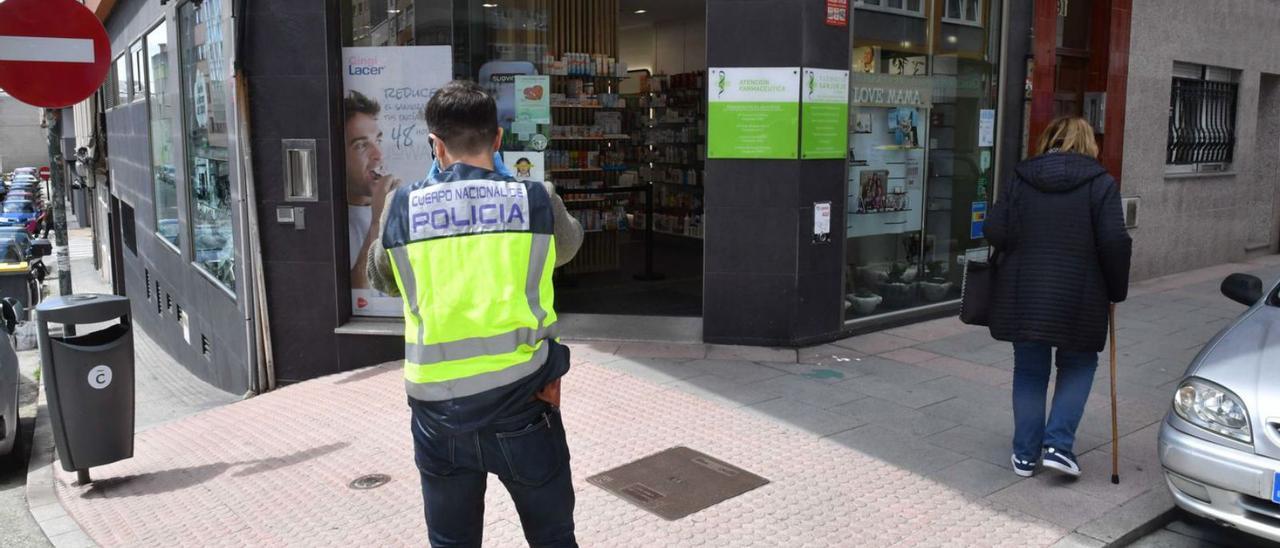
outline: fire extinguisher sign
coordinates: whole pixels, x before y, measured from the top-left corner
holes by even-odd
[[[827,0],[826,5],[826,24],[830,26],[839,27],[848,27],[848,8],[849,0]]]

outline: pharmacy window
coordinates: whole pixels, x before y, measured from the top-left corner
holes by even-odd
[[[1236,115],[1239,85],[1239,71],[1217,67],[1175,62],[1173,72],[1167,143],[1166,172],[1171,173],[1223,172],[1231,170],[1235,144]]]
[[[859,8],[921,17],[925,17],[925,4],[924,0],[858,0],[855,6]]]
[[[972,25],[981,25],[983,18],[982,8],[983,0],[946,0],[943,19],[945,22]]]

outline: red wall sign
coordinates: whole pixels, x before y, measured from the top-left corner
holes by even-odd
[[[848,27],[848,0],[827,0],[826,5],[826,24],[831,26],[842,27]]]
[[[110,44],[105,29],[91,10],[74,0],[8,0],[0,3],[0,88],[24,103],[45,108],[63,108],[79,103],[94,93],[103,84],[110,67]]]

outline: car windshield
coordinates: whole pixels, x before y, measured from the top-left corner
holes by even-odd
[[[12,202],[3,204],[3,213],[33,213],[33,206],[29,203],[21,202],[17,203]]]

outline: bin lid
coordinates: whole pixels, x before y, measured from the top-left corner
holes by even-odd
[[[131,311],[130,301],[127,297],[105,294],[74,294],[72,295],[48,297],[36,306],[37,320],[41,322],[72,324],[85,324],[103,322],[130,315]]]

